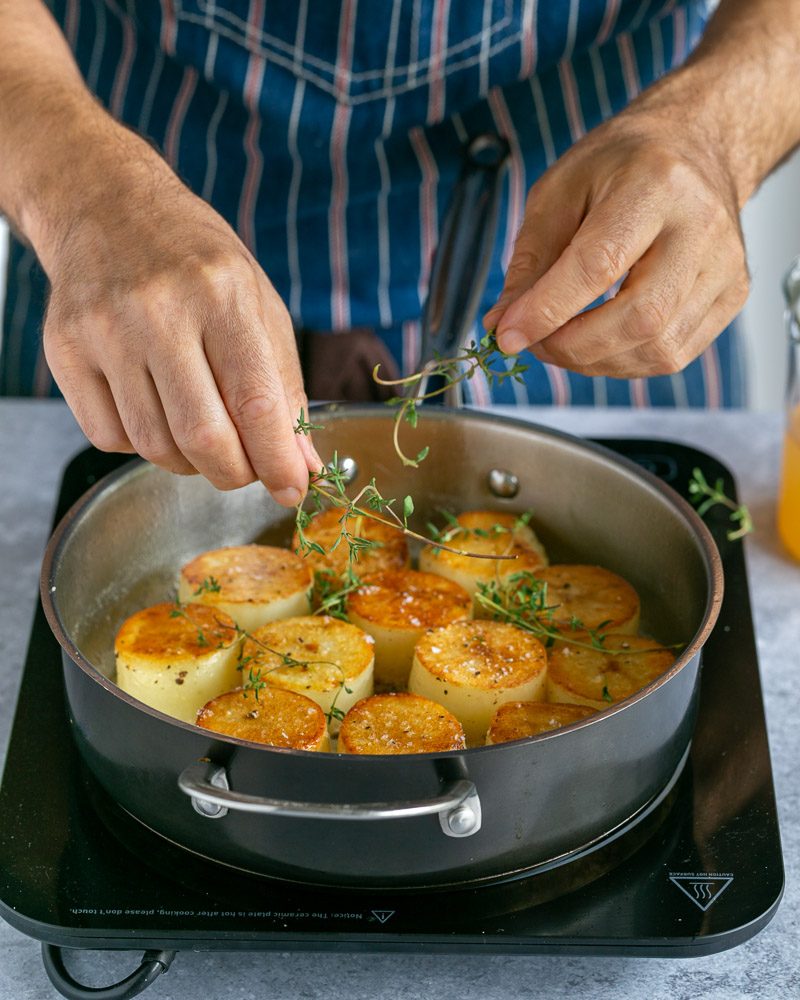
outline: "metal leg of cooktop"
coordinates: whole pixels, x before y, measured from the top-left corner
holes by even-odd
[[[139,967],[123,980],[110,986],[97,988],[85,986],[77,982],[66,969],[61,948],[47,943],[42,943],[42,957],[45,970],[52,984],[68,1000],[127,1000],[138,995],[151,985],[160,975],[168,970],[176,955],[176,951],[150,950],[145,952]]]

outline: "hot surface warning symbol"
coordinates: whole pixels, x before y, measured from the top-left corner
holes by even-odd
[[[669,879],[679,889],[697,906],[703,911],[708,910],[733,881],[733,875],[718,873],[670,873]]]

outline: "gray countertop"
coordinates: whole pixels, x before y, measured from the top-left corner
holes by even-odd
[[[424,997],[492,1000],[546,996],[554,1000],[626,1000],[645,996],[650,1000],[733,1000],[740,997],[785,998],[800,996],[800,783],[796,774],[800,756],[800,693],[797,680],[800,627],[800,566],[784,556],[776,535],[774,509],[778,481],[782,419],[770,414],[536,408],[515,413],[577,434],[671,438],[692,444],[716,454],[736,472],[741,494],[754,515],[757,528],[746,547],[786,865],[787,891],[775,919],[762,933],[737,948],[712,957],[691,959],[459,956],[412,954],[180,953],[170,972],[147,992],[152,999],[273,997],[289,1000],[345,995],[351,1000]],[[65,405],[55,402],[0,400],[0,753],[4,755],[37,592],[38,572],[63,466],[86,443]],[[0,921],[0,1000],[36,1000],[56,996],[42,970],[38,944]],[[112,952],[77,957],[71,967],[97,986],[119,978],[134,966],[131,957]]]

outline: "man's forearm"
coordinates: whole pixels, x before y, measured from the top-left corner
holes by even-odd
[[[104,160],[123,162],[131,157],[131,149],[121,151],[120,144],[146,150],[145,143],[116,123],[87,90],[64,37],[46,7],[38,0],[0,0],[0,136],[0,212],[8,217],[13,227],[35,248],[47,270],[63,229],[84,210],[90,199],[104,196],[104,183],[119,182],[119,171],[104,169]]]
[[[661,107],[666,115],[695,119],[728,164],[741,208],[773,168],[782,161],[800,142],[800,0],[722,0],[700,44],[685,66],[664,78],[638,99],[652,109]]]

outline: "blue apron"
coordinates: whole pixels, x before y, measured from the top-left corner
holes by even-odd
[[[576,139],[626,105],[641,89],[684,59],[704,29],[705,0],[296,0],[49,0],[88,84],[113,115],[152,140],[192,190],[206,199],[233,225],[276,286],[298,327],[332,332],[367,326],[377,331],[403,371],[414,370],[419,354],[419,321],[441,223],[460,165],[462,147],[472,135],[495,130],[509,141],[511,156],[484,308],[496,301],[530,186]],[[523,384],[490,389],[480,377],[468,383],[469,401],[478,406],[495,402],[609,405],[734,406],[744,402],[736,331],[727,330],[700,358],[679,375],[633,380],[588,378],[534,362]],[[0,393],[57,395],[41,349],[41,326],[47,283],[31,251],[12,239],[8,265]]]

